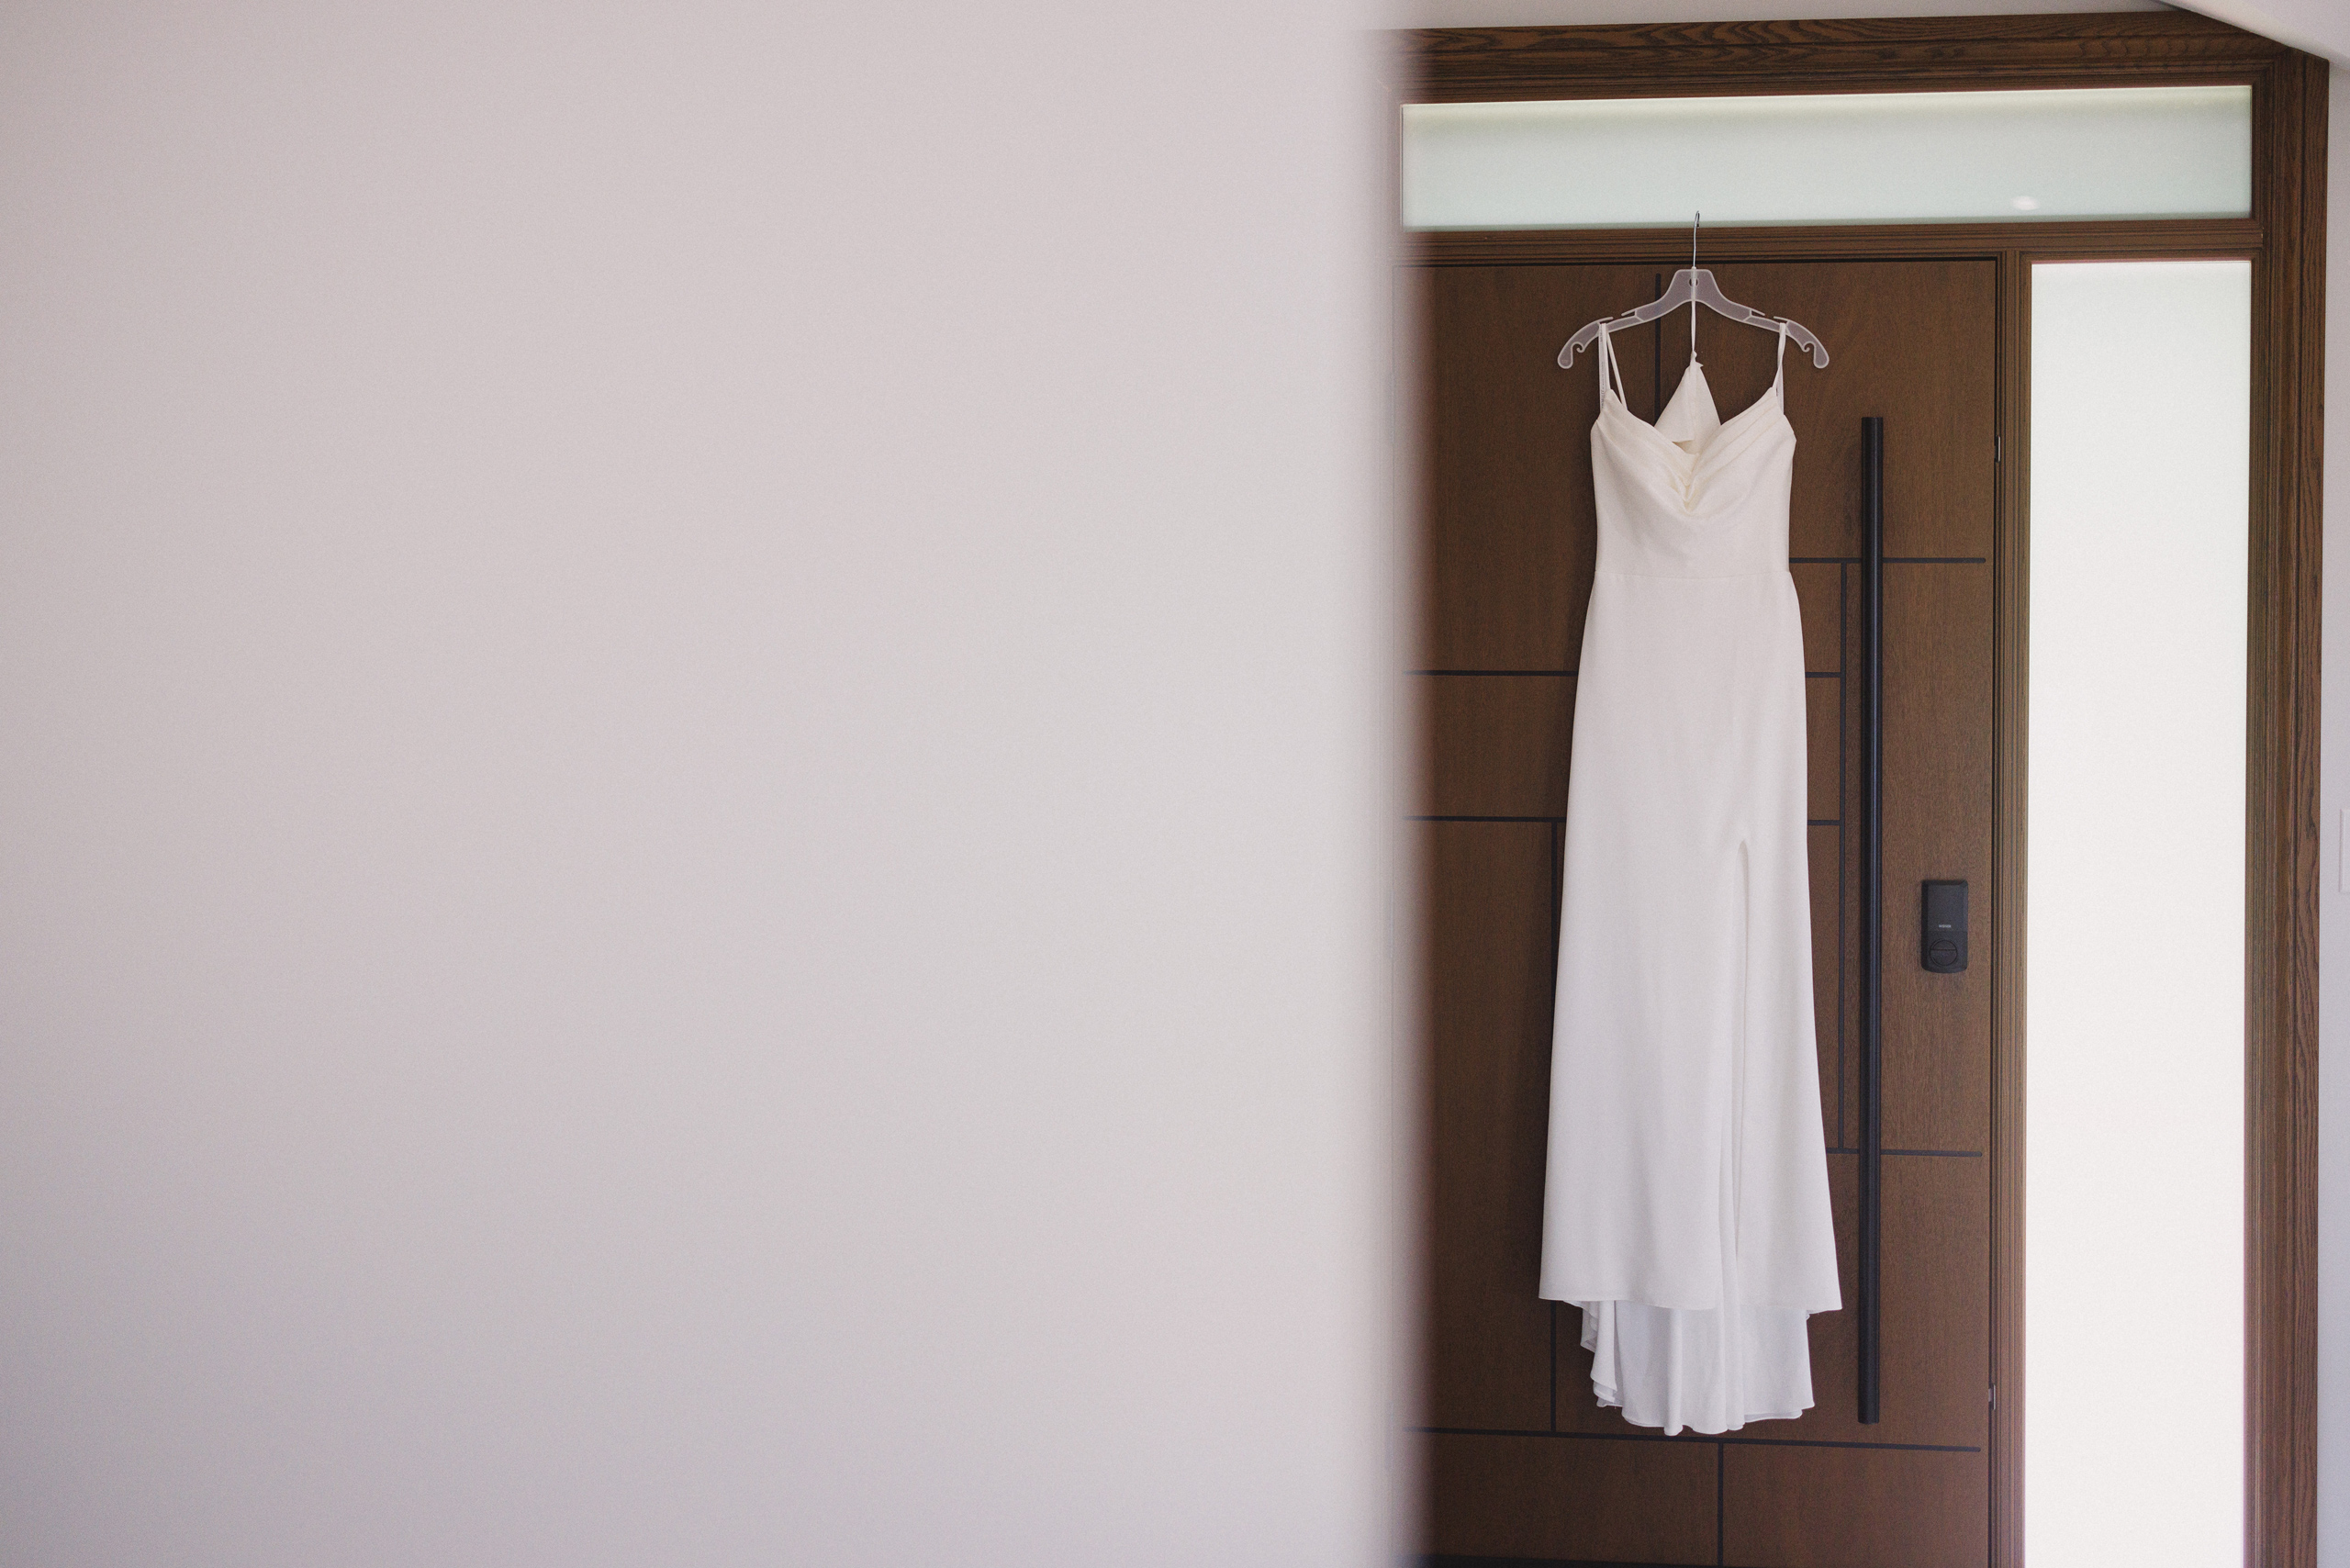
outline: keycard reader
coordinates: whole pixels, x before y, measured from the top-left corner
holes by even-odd
[[[1956,974],[1967,969],[1967,883],[1963,880],[1927,880],[1922,883],[1920,965],[1930,973]]]

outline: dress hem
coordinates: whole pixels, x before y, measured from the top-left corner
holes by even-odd
[[[1671,1425],[1662,1421],[1643,1421],[1628,1415],[1621,1415],[1627,1425],[1662,1431],[1667,1437],[1675,1436],[1685,1430],[1707,1436],[1718,1436],[1741,1430],[1749,1424],[1763,1421],[1798,1419],[1807,1410],[1817,1407],[1815,1402],[1792,1412],[1750,1412],[1739,1422],[1718,1428],[1708,1428],[1692,1423]],[[1623,1412],[1620,1400],[1608,1398],[1595,1386],[1594,1391],[1600,1407]]]

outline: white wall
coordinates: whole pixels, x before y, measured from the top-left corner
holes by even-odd
[[[723,4],[27,0],[0,14],[0,1559],[15,1568],[412,1564],[1356,1564],[1385,1552],[1390,1301],[1382,887],[1390,745],[1375,206],[1353,4],[819,7]]]

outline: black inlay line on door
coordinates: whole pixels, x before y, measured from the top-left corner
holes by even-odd
[[[1880,1151],[1886,1155],[1949,1158],[1983,1158],[1983,1151],[1947,1149],[1914,1149],[1886,1148]],[[1863,1151],[1855,1147],[1834,1146],[1825,1151],[1830,1154],[1858,1154]]]
[[[1845,810],[1849,699],[1854,688],[1847,686],[1841,690],[1836,721],[1838,722],[1837,790],[1840,814],[1840,831],[1837,838],[1837,924],[1835,929],[1836,972],[1834,1015],[1836,1016],[1837,1078],[1836,1123],[1838,1143],[1842,1144],[1845,1130],[1846,1057],[1846,836],[1841,833],[1841,813]],[[1850,572],[1841,563],[1838,576],[1839,668],[1850,669]]]
[[[1726,1445],[1717,1441],[1717,1548],[1716,1563],[1718,1567],[1724,1562],[1725,1537]]]
[[[1547,910],[1550,930],[1549,973],[1552,993],[1546,1012],[1550,1018],[1556,1018],[1558,962],[1562,918],[1563,846],[1563,819],[1552,823],[1549,841],[1550,897]],[[1550,1428],[1556,1430],[1558,1424],[1558,1332],[1561,1304],[1551,1301],[1549,1313],[1548,1403]]]
[[[1771,1446],[1821,1449],[1978,1453],[1983,1451],[1979,1446],[1790,1439],[1777,1439],[1687,1433],[1670,1437],[1659,1432],[1599,1432],[1421,1427],[1411,1429],[1423,1435],[1533,1438],[1574,1440],[1688,1444],[1709,1443],[1748,1446]]]
[[[1560,1303],[1548,1302],[1548,1357],[1549,1373],[1548,1394],[1549,1408],[1548,1424],[1551,1430],[1556,1430],[1558,1418],[1558,1322]]]
[[[1556,815],[1511,815],[1449,814],[1436,815],[1420,814],[1405,817],[1406,821],[1425,823],[1561,823],[1564,817]],[[1841,821],[1836,819],[1807,819],[1806,826],[1815,828],[1841,828]]]

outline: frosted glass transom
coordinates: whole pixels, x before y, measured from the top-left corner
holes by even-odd
[[[1415,104],[1403,106],[1401,191],[1404,227],[1429,230],[1673,226],[1702,210],[1707,224],[1863,223],[2249,216],[2251,196],[2251,89],[2222,85],[2008,91]]]

